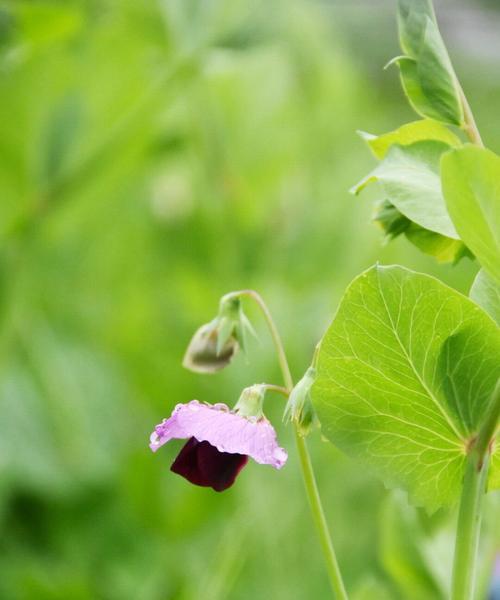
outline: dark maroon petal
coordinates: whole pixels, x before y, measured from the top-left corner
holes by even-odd
[[[182,448],[169,470],[182,476],[195,485],[204,486],[210,485],[208,484],[204,476],[199,470],[198,465],[198,447],[200,443],[193,437],[191,437]]]
[[[198,461],[199,471],[203,473],[210,486],[216,491],[223,491],[233,484],[238,474],[248,461],[248,456],[234,453],[221,452],[207,441],[199,443],[198,450]]]
[[[192,483],[204,487],[211,487],[216,491],[223,491],[233,484],[238,474],[248,461],[248,457],[244,455],[221,452],[209,443],[205,441],[200,442],[192,436],[181,450],[171,467],[171,471],[182,476]]]

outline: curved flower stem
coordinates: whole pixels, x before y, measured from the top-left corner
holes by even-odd
[[[482,500],[485,492],[488,473],[490,448],[497,429],[500,412],[500,382],[498,382],[493,393],[488,414],[482,427],[467,458],[465,474],[459,511],[453,570],[451,600],[471,600],[474,596],[476,564],[481,521]]]
[[[284,387],[272,384],[261,384],[262,388],[266,390],[266,391],[270,391],[281,394],[287,398],[289,397],[290,393],[288,389]]]
[[[349,600],[343,581],[328,527],[315,477],[313,468],[305,440],[294,425],[294,433],[299,456],[303,479],[311,510],[318,533],[327,567],[330,582],[336,598],[340,600]],[[261,296],[253,290],[241,290],[229,294],[224,298],[246,296],[255,301],[261,310],[268,326],[277,354],[287,394],[293,389],[293,380],[279,332],[268,308]]]
[[[294,432],[302,470],[303,478],[307,493],[313,518],[317,529],[326,563],[331,585],[335,595],[338,600],[347,600],[348,598],[329,531],[311,461],[304,437],[298,433],[296,426]]]
[[[290,392],[293,388],[293,381],[284,349],[279,333],[271,314],[267,306],[261,296],[255,290],[240,290],[225,295],[222,300],[228,300],[232,298],[247,297],[251,298],[259,307],[266,321],[277,353],[278,360],[282,374],[286,389]]]

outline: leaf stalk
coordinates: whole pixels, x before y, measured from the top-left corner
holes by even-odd
[[[458,518],[452,581],[452,587],[451,600],[470,600],[474,598],[478,548],[482,513],[482,501],[485,494],[488,474],[491,445],[498,427],[500,415],[500,380],[496,386],[490,402],[488,414],[477,436],[472,445],[467,458]]]
[[[452,580],[451,600],[472,600],[474,596],[476,567],[482,512],[482,500],[485,492],[488,470],[488,459],[481,461],[481,466],[478,470],[478,453],[474,449],[468,456],[466,466],[459,511],[456,538]]]

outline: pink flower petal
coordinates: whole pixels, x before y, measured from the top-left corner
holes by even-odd
[[[155,451],[171,439],[195,437],[198,441],[207,441],[221,452],[236,453],[249,456],[258,463],[271,465],[278,469],[284,465],[287,459],[287,454],[285,450],[278,446],[275,431],[267,419],[252,420],[233,413],[225,404],[207,405],[194,400],[186,404],[180,404],[176,406],[170,418],[165,420],[156,427],[151,437],[150,448]]]

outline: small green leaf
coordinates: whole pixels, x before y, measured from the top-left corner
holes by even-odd
[[[422,114],[432,119],[440,120],[440,116],[438,112],[434,110],[423,92],[418,72],[418,64],[416,60],[407,56],[397,58],[393,62],[399,67],[400,73],[400,80],[405,94],[411,105],[418,114]]]
[[[486,149],[467,145],[461,148],[453,150],[443,156],[441,164],[442,180],[442,188],[448,210],[455,226],[465,244],[470,248],[486,271],[500,284],[500,157]]]
[[[418,70],[418,65],[417,61],[409,57],[401,57],[394,61],[399,68],[401,83],[406,96],[414,110],[422,116],[452,124],[456,124],[456,119],[450,120],[446,118],[435,108],[430,100],[426,95],[423,89]]]
[[[456,500],[460,491],[468,444],[479,428],[500,373],[500,331],[489,317],[470,300],[433,278],[398,267],[375,266],[356,278],[345,293],[335,318],[321,344],[317,367],[317,378],[312,390],[312,398],[325,436],[347,454],[371,466],[389,486],[400,486],[408,492],[413,501],[433,511]],[[500,461],[493,459],[491,470],[490,487],[499,483]]]
[[[408,218],[401,214],[396,207],[387,200],[385,200],[377,205],[373,220],[380,225],[384,232],[387,239],[391,240],[394,239],[406,231],[410,227],[411,222]]]
[[[400,44],[404,52],[410,56],[416,56],[419,54],[426,24],[427,18],[435,22],[435,16],[431,0],[399,0],[398,5],[398,25]]]
[[[451,146],[456,146],[460,144],[460,139],[445,126],[437,121],[429,119],[423,119],[405,124],[395,130],[379,136],[368,134],[364,132],[359,132],[370,148],[377,159],[383,159],[389,149],[393,145],[398,144],[404,146],[411,144],[418,141],[429,140],[435,140],[444,142]]]
[[[404,233],[407,239],[424,253],[431,256],[435,257],[438,262],[443,263],[451,263],[455,264],[467,255],[471,259],[474,257],[462,241],[431,231],[420,226],[415,223],[411,223]]]
[[[453,239],[428,230],[411,221],[397,210],[389,201],[385,200],[379,205],[373,219],[382,227],[386,235],[387,239],[391,240],[403,233],[407,239],[424,253],[429,255],[435,257],[438,262],[447,263],[451,262],[455,264],[462,258],[466,256],[472,257],[471,253],[460,240]]]
[[[447,212],[441,189],[439,169],[441,155],[451,148],[446,144],[439,141],[428,140],[416,142],[407,146],[395,145],[390,148],[386,156],[373,171],[351,190],[355,193],[359,193],[369,182],[378,181],[381,185],[387,198],[402,214],[412,221],[425,228],[453,239],[460,239]]]
[[[426,0],[400,0],[398,19],[401,45],[406,55],[393,60],[399,66],[403,88],[414,109],[421,115],[451,124],[462,126],[464,118],[460,90],[449,56],[438,29],[431,3]]]
[[[500,285],[483,269],[481,269],[477,275],[470,290],[470,298],[480,306],[500,325]]]
[[[418,73],[422,90],[429,103],[440,116],[443,121],[460,126],[464,119],[463,111],[458,84],[446,49],[436,24],[429,19],[427,19],[423,42],[420,54],[418,58]]]

